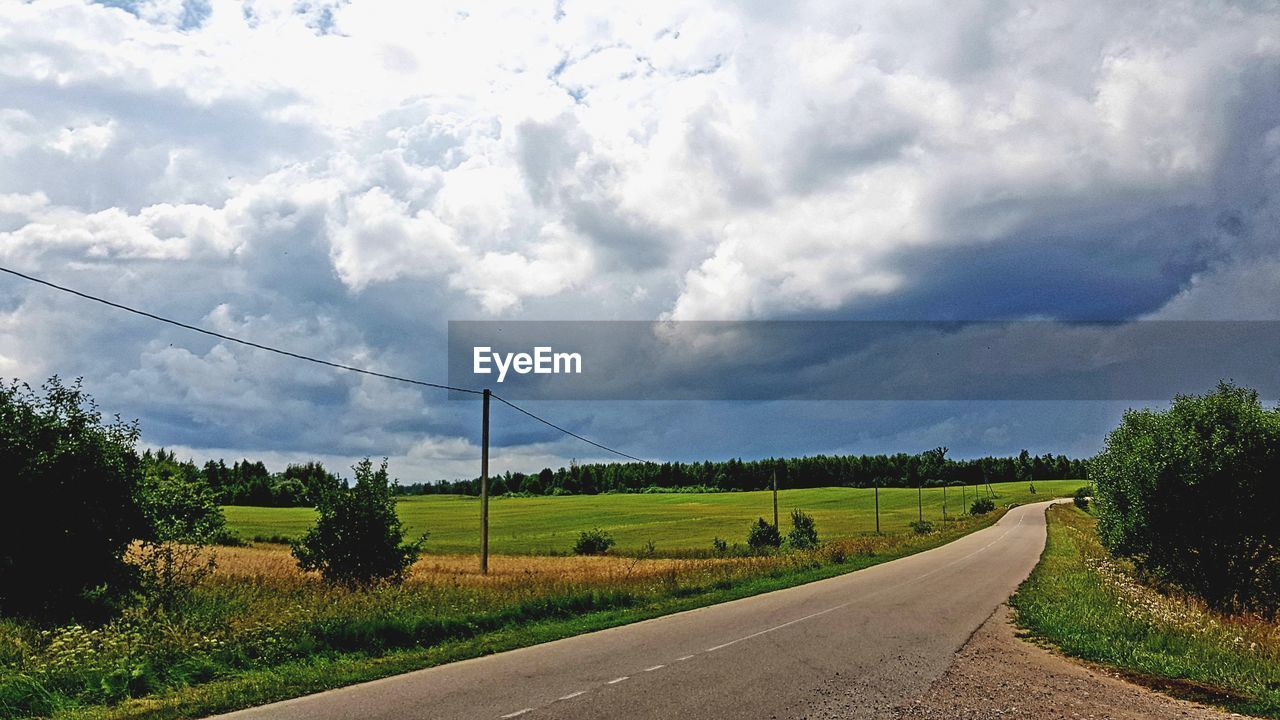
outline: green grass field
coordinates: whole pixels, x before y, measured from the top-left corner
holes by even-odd
[[[733,493],[679,494],[619,494],[524,498],[494,498],[490,504],[490,540],[492,552],[517,554],[562,553],[570,551],[580,531],[598,526],[614,534],[619,552],[637,552],[651,542],[659,553],[710,548],[714,537],[744,543],[749,523],[760,516],[772,520],[772,500],[770,491]],[[480,505],[478,498],[442,495],[403,498],[398,509],[409,536],[430,530],[426,551],[436,553],[475,552],[478,544]],[[873,489],[820,488],[779,491],[779,515],[785,533],[791,509],[801,509],[814,517],[823,540],[859,535],[875,530]],[[272,508],[229,506],[224,508],[230,529],[242,538],[299,537],[314,521],[314,511],[308,508]],[[1071,495],[1085,480],[1035,482],[1037,494],[1031,495],[1028,482],[992,484],[998,506]],[[881,527],[886,532],[901,531],[917,518],[917,493],[915,489],[885,488],[880,491]],[[947,488],[948,515],[963,513],[983,486]],[[943,489],[926,487],[923,494],[924,518],[938,524],[942,521]]]

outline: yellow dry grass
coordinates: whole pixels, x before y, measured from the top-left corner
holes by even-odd
[[[596,584],[625,578],[635,580],[662,577],[674,572],[740,565],[745,562],[757,564],[766,558],[649,559],[614,556],[555,556],[491,555],[488,575],[480,574],[478,554],[434,554],[423,556],[413,565],[406,579],[408,585],[422,585],[487,586],[534,583],[552,580],[562,583]],[[221,547],[211,550],[217,558],[216,575],[229,578],[244,578],[262,581],[292,582],[316,576],[300,570],[286,545],[254,544],[246,547]]]

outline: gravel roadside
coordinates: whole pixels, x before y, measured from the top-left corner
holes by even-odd
[[[1149,720],[1153,718],[1174,718],[1192,720],[1219,720],[1246,717],[1177,699],[1079,664],[1015,637],[1010,608],[1003,606],[971,637],[943,676],[920,699],[895,709],[891,717],[903,720],[976,720],[1022,718],[1076,720],[1084,718],[1119,720]]]

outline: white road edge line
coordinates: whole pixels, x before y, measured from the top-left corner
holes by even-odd
[[[514,718],[530,712],[534,709],[532,708],[526,708],[521,710],[504,715],[501,716],[502,720],[506,720],[510,718]]]
[[[643,671],[648,672],[655,671],[665,667],[664,663],[647,668]]]
[[[572,699],[579,696],[583,695],[587,691],[578,691],[566,695],[559,698],[558,699],[562,701]]]
[[[616,684],[629,679],[629,676],[623,676],[609,681],[605,684],[611,685]]]
[[[676,659],[676,663],[677,662],[685,661],[691,659],[695,656],[693,655],[687,655]]]

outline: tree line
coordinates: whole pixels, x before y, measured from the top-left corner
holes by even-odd
[[[262,461],[240,460],[228,467],[223,459],[207,461],[203,466],[197,466],[193,460],[179,461],[173,452],[162,448],[156,451],[146,450],[140,457],[143,474],[177,478],[184,482],[204,485],[218,504],[276,507],[314,506],[325,492],[349,486],[347,481],[324,468],[321,463],[313,461],[289,465],[281,472],[270,472]]]
[[[490,478],[491,494],[556,495],[668,491],[703,492],[762,490],[771,487],[775,474],[780,488],[850,487],[910,487],[960,483],[967,484],[1083,478],[1087,476],[1087,461],[1054,454],[1032,455],[1025,450],[1015,457],[986,457],[964,460],[947,459],[945,447],[917,454],[869,455],[821,455],[793,458],[773,458],[745,461],[736,458],[725,461],[642,463],[576,463],[554,470],[545,467],[538,473],[507,472]],[[480,478],[467,479],[398,485],[396,490],[402,494],[480,494]]]
[[[775,475],[780,488],[848,487],[930,487],[942,484],[973,484],[1084,478],[1087,474],[1087,461],[1049,453],[1034,456],[1024,449],[1018,456],[955,460],[946,457],[946,448],[938,448],[917,454],[830,455],[752,460],[731,459],[724,461],[644,463],[572,463],[558,469],[544,468],[537,473],[507,472],[490,478],[490,494],[555,495],[661,492],[719,492],[769,489]],[[289,465],[281,472],[270,472],[262,461],[240,460],[228,466],[224,459],[210,460],[199,466],[192,460],[179,461],[173,452],[162,449],[141,454],[143,472],[206,485],[218,504],[281,507],[315,506],[321,495],[333,489],[347,487],[350,483],[315,461]],[[480,495],[479,476],[468,479],[392,484],[392,491],[399,495],[451,494]]]

